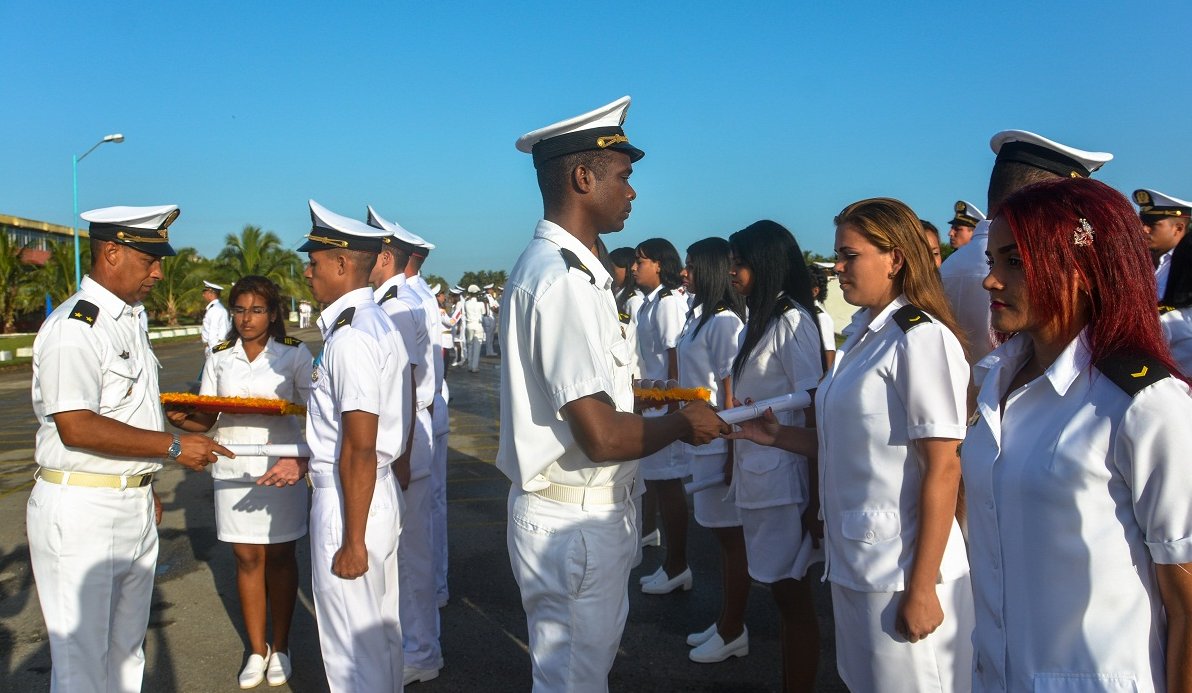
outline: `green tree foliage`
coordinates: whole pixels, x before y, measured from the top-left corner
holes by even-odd
[[[497,286],[503,286],[507,278],[507,274],[505,270],[494,271],[488,270],[483,270],[479,271],[471,271],[465,272],[457,284],[465,289],[471,284],[476,284],[479,288],[491,283]]]
[[[29,304],[30,295],[37,292],[30,292],[25,280],[26,276],[32,271],[31,267],[21,261],[20,254],[24,248],[15,244],[7,234],[0,234],[0,321],[4,333],[11,333],[15,331],[16,316],[18,312],[26,308]]]
[[[145,301],[146,306],[156,319],[172,326],[180,324],[180,317],[196,313],[203,307],[202,294],[202,281],[204,276],[210,272],[210,261],[204,259],[192,248],[180,248],[175,256],[162,258],[162,279],[158,281]]]
[[[439,285],[441,291],[448,291],[453,285],[448,282],[445,278],[439,275],[433,274],[422,273],[422,277],[426,282],[428,286],[433,287],[437,284]]]
[[[310,298],[308,288],[303,277],[304,263],[297,253],[284,247],[279,237],[274,233],[252,225],[246,225],[239,234],[227,234],[225,247],[216,258],[214,266],[215,276],[229,286],[243,276],[256,275],[267,277],[278,285],[284,297]]]
[[[72,242],[59,242],[50,245],[50,255],[44,265],[32,271],[30,278],[30,289],[42,298],[48,293],[55,306],[60,304],[75,292],[75,270],[74,247]],[[91,265],[89,243],[80,243],[80,266],[85,274]]]

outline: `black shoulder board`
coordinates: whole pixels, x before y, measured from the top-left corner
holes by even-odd
[[[212,353],[221,352],[230,348],[233,346],[234,342],[233,340],[228,340],[223,342],[222,342],[212,348]]]
[[[775,305],[775,314],[780,315],[794,308],[795,304],[788,296],[782,296]]]
[[[1151,357],[1126,354],[1116,354],[1104,358],[1096,364],[1097,369],[1131,397],[1150,385],[1170,376],[1169,371],[1159,362]]]
[[[822,308],[818,305],[815,305],[815,313],[816,315],[823,314],[824,312]]]
[[[591,271],[583,264],[575,253],[565,248],[560,248],[560,252],[568,269],[578,269],[587,275],[591,283],[595,286],[595,278]]]
[[[331,331],[332,333],[345,325],[350,325],[354,316],[355,306],[346,309],[339,315],[335,322]]]
[[[714,309],[714,313],[720,313],[728,310],[728,305],[722,302],[723,303],[718,303]]]
[[[1161,315],[1176,310],[1175,306],[1165,305],[1158,305],[1158,313]]]
[[[70,318],[82,321],[93,327],[99,314],[99,308],[94,304],[85,300],[78,300],[75,305],[69,316]]]
[[[620,322],[624,324],[629,324],[631,320],[631,316],[628,312],[620,311],[618,315]]]
[[[905,332],[919,325],[932,322],[931,318],[925,313],[913,305],[906,305],[899,309],[894,313],[893,318],[900,328]]]
[[[398,292],[398,288],[396,284],[388,289],[377,302],[379,304],[383,304],[388,300],[392,299],[396,297]],[[349,324],[350,322],[350,316],[349,318]]]
[[[672,290],[668,288],[663,288],[659,294],[659,298],[667,297],[673,294]]]
[[[302,344],[302,340],[293,337],[287,336],[280,340],[282,344],[293,347]]]

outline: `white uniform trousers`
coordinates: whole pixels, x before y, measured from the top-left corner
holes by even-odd
[[[628,613],[627,582],[638,539],[632,502],[580,505],[548,500],[513,486],[509,496],[508,548],[513,572],[520,589],[523,607],[527,615],[534,693],[561,692],[607,692],[608,679]]]
[[[432,524],[430,496],[432,492],[432,483],[427,469],[421,477],[412,479],[402,493],[404,501],[401,537],[398,550],[400,588],[399,593],[399,615],[401,623],[405,666],[423,669],[437,669],[443,666],[440,642],[439,620],[434,572],[431,528]],[[413,455],[425,456],[429,462],[433,452],[430,443],[430,415],[423,410],[418,416],[415,432]]]
[[[27,505],[27,529],[31,561],[51,648],[51,692],[140,692],[144,667],[143,643],[149,619],[158,544],[150,486],[124,489],[59,485],[37,479]]]
[[[837,670],[849,690],[879,693],[916,693],[921,691],[965,693],[971,690],[974,652],[971,639],[974,626],[973,595],[969,575],[936,585],[937,593],[944,615],[944,621],[936,631],[916,643],[911,643],[895,631],[895,620],[903,592],[860,592],[832,583],[832,599],[836,633]]]
[[[313,590],[321,651],[329,688],[334,693],[365,693],[402,690],[403,674],[402,636],[398,616],[398,573],[397,552],[402,500],[394,478],[386,468],[379,471],[366,529],[368,572],[353,580],[342,579],[331,573],[333,559],[342,542],[343,521],[342,500],[337,474],[312,475],[313,490],[310,527]]]
[[[469,322],[465,324],[465,337],[467,344],[468,369],[473,372],[478,370],[481,348],[485,338],[485,334],[482,323],[478,322]]]
[[[446,468],[448,452],[448,431],[435,436],[433,448],[433,460],[430,479],[431,485],[430,501],[431,519],[431,542],[433,553],[433,572],[435,579],[435,603],[440,608],[446,605],[449,599],[448,576],[448,544],[447,521]],[[439,406],[447,407],[446,403],[440,400]]]

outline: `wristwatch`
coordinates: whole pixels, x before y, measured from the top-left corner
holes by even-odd
[[[173,434],[173,439],[167,453],[168,459],[175,461],[178,459],[182,451],[180,439],[177,434]]]

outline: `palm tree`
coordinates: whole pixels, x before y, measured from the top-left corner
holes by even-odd
[[[4,334],[15,332],[16,313],[28,305],[27,292],[21,289],[25,286],[24,277],[31,271],[30,267],[21,261],[20,256],[25,246],[17,247],[7,233],[0,233],[0,319]]]
[[[50,255],[45,264],[31,273],[31,281],[28,287],[28,291],[40,297],[48,294],[55,305],[65,300],[76,291],[75,280],[75,264],[73,244],[66,242],[57,242],[50,245]],[[85,243],[80,246],[80,266],[85,268],[90,266],[90,245]]]
[[[172,326],[179,324],[179,316],[196,311],[201,305],[202,277],[208,270],[209,262],[201,257],[193,248],[183,248],[178,250],[176,256],[162,258],[162,279],[158,281],[145,301],[147,307],[159,319]]]
[[[225,247],[215,259],[219,277],[230,284],[247,275],[257,275],[267,277],[280,287],[282,294],[301,298],[307,296],[308,291],[303,276],[303,263],[297,253],[284,247],[279,237],[271,231],[262,231],[260,227],[247,224],[239,235],[227,234]]]

